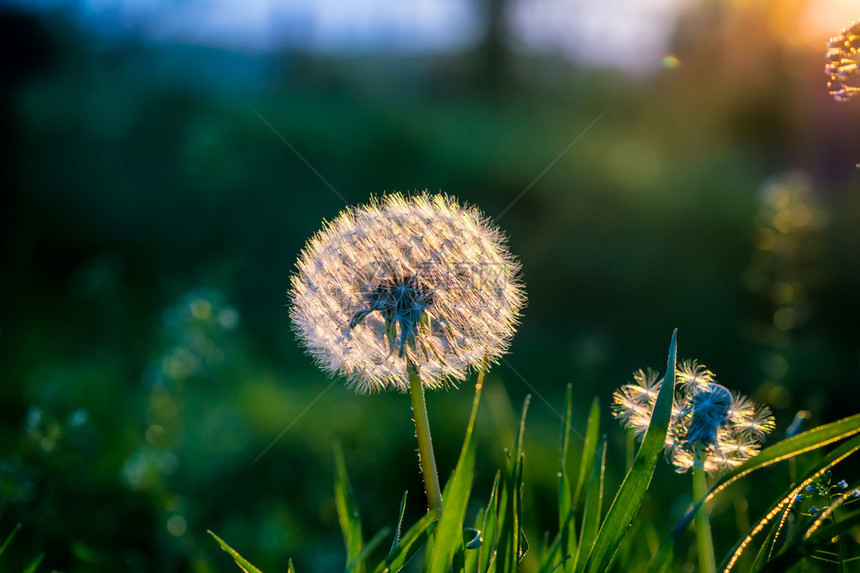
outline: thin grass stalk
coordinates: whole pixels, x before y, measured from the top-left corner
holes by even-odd
[[[442,496],[433,448],[424,392],[420,377],[413,363],[407,359],[407,367],[416,433],[418,443],[419,459],[425,485],[425,490],[430,511],[437,510],[441,513],[443,505]]]
[[[629,473],[632,467],[636,452],[636,446],[635,437],[632,432],[627,432],[626,447],[626,469]]]
[[[712,537],[707,508],[707,504],[703,502],[696,513],[695,518],[695,526],[700,573],[716,573],[716,565]],[[692,469],[693,489],[693,497],[694,503],[705,498],[708,490],[706,476],[704,468],[704,459],[706,455],[703,444],[697,443],[696,446],[694,464]]]

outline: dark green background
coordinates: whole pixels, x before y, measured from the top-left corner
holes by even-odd
[[[2,81],[0,403],[0,539],[20,521],[24,527],[0,562],[0,570],[14,570],[44,551],[43,571],[226,571],[234,567],[204,531],[212,529],[266,571],[284,570],[288,556],[304,571],[338,570],[344,557],[333,501],[332,441],[341,441],[368,535],[394,522],[402,490],[410,490],[409,520],[424,510],[407,395],[357,396],[337,381],[333,384],[301,353],[289,323],[285,297],[294,263],[306,239],[345,206],[388,191],[442,190],[497,216],[521,262],[530,299],[507,361],[492,370],[480,421],[476,500],[484,502],[524,395],[534,393],[526,440],[527,529],[534,544],[553,526],[559,418],[565,385],[574,384],[576,428],[581,431],[591,397],[599,396],[609,442],[609,492],[619,483],[625,460],[624,432],[609,416],[611,393],[639,367],[662,368],[671,331],[679,328],[679,355],[706,363],[724,384],[773,407],[779,439],[799,408],[811,411],[813,424],[857,412],[860,342],[860,100],[838,105],[826,94],[822,52],[785,47],[755,26],[719,26],[705,16],[684,20],[673,44],[682,65],[638,76],[581,66],[558,56],[514,53],[493,35],[460,54],[329,56],[299,51],[259,55],[94,35],[59,14],[0,13]],[[799,170],[810,184],[802,203],[819,223],[780,234],[785,248],[776,255],[758,248],[773,219],[762,188]],[[746,495],[752,519],[788,482],[787,468],[778,467],[734,490],[713,511],[717,553],[728,551],[742,525]],[[472,397],[469,381],[459,389],[427,396],[442,480],[455,464]],[[640,518],[657,540],[684,511],[691,482],[662,463]],[[257,111],[327,180],[328,186],[258,117]],[[773,315],[783,307],[798,320],[776,329]],[[541,178],[537,176],[602,113],[600,118]],[[255,457],[287,426],[283,437],[254,464]]]

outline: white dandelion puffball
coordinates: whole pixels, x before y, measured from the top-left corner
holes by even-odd
[[[477,208],[461,206],[453,197],[423,194],[410,197],[395,193],[343,211],[308,241],[297,262],[297,272],[292,278],[290,315],[295,329],[309,353],[326,373],[344,375],[358,391],[408,390],[407,360],[414,365],[425,388],[436,388],[463,378],[486,359],[494,363],[508,348],[526,297],[519,275],[520,265],[508,250],[503,236]]]
[[[703,469],[710,473],[736,467],[759,453],[761,444],[774,427],[774,420],[768,408],[758,406],[745,397],[731,391],[716,382],[713,372],[694,361],[687,361],[678,366],[675,373],[677,379],[669,428],[664,445],[664,450],[677,472],[688,471],[695,464],[695,449],[698,444],[704,451]],[[620,387],[613,395],[613,415],[639,439],[643,438],[648,428],[662,382],[654,371],[638,371],[634,375],[634,382]]]

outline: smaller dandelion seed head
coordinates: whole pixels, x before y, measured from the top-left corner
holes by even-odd
[[[827,50],[825,56],[826,63],[824,69],[825,73],[828,77],[827,85],[829,93],[836,101],[846,102],[860,92],[860,87],[850,84],[858,70],[858,58],[860,58],[860,21],[858,21],[843,30],[840,35],[830,38],[827,44]]]
[[[704,457],[702,464],[706,472],[714,472],[736,467],[759,453],[761,441],[774,429],[773,417],[768,408],[758,406],[745,397],[730,391],[716,382],[714,373],[695,361],[684,361],[676,369],[677,379],[670,421],[663,449],[678,472],[686,471],[694,465],[697,445],[701,447]],[[647,431],[660,387],[656,373],[639,371],[634,376],[634,382],[621,387],[613,394],[613,415],[640,440]]]

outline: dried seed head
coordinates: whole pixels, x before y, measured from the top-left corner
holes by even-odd
[[[852,76],[857,83],[858,61],[860,57],[860,20],[843,30],[840,35],[832,38],[828,42],[826,55],[825,74],[830,77],[827,84],[830,95],[839,102],[846,102],[852,97],[860,93],[860,87],[851,84]]]
[[[746,397],[733,393],[715,381],[714,374],[695,361],[685,361],[678,366],[675,373],[677,381],[669,427],[663,448],[678,472],[684,472],[693,466],[696,445],[700,444],[705,451],[704,470],[710,472],[736,467],[759,452],[761,442],[774,427],[774,420],[768,408],[757,406]],[[639,439],[643,437],[649,425],[661,384],[654,373],[646,377],[641,370],[634,374],[634,383],[623,386],[614,393],[613,415]],[[642,399],[646,394],[650,399]]]
[[[494,362],[507,350],[525,300],[525,291],[519,279],[519,265],[509,252],[501,233],[475,208],[461,206],[451,196],[422,194],[412,197],[393,194],[342,212],[309,241],[299,257],[290,293],[292,322],[307,351],[327,373],[344,375],[358,391],[367,392],[389,389],[408,390],[407,359],[417,366],[424,386],[433,389],[466,377],[470,368],[480,366],[485,357]]]

